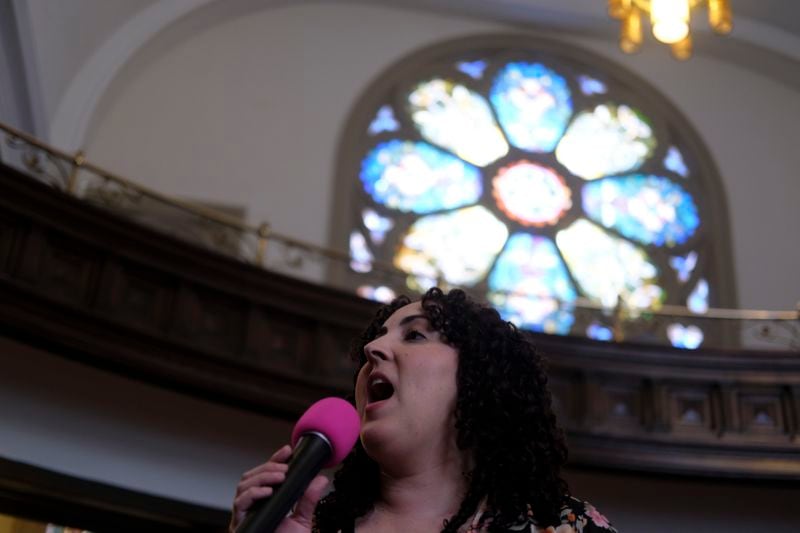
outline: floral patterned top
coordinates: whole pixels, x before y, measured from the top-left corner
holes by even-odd
[[[568,496],[562,507],[560,514],[561,523],[556,526],[544,526],[537,524],[530,509],[527,516],[521,518],[519,523],[510,528],[508,532],[519,533],[617,533],[616,529],[612,526],[607,518],[603,515],[591,504]],[[462,528],[465,533],[482,533],[487,531],[489,522],[482,519],[484,512],[481,510],[474,516],[469,525]],[[341,529],[339,533],[353,533],[356,529],[352,526]]]
[[[508,531],[516,533],[617,533],[616,529],[610,524],[609,520],[596,509],[593,505],[570,496],[565,499],[560,514],[561,523],[556,526],[544,526],[537,523],[529,506],[527,516],[521,518],[519,523],[511,527]],[[479,533],[487,531],[488,523],[481,520],[482,512],[478,512],[475,516],[466,530],[467,533]]]

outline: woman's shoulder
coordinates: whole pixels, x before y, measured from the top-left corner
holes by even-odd
[[[561,524],[555,527],[551,526],[540,531],[547,533],[605,533],[618,531],[611,524],[609,520],[602,514],[590,503],[571,496],[564,499],[560,513]]]

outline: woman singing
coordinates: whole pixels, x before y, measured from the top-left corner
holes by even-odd
[[[355,381],[355,405],[361,420],[360,440],[335,475],[333,490],[320,500],[328,482],[324,476],[317,477],[278,529],[279,533],[464,532],[590,533],[616,531],[592,505],[573,498],[559,472],[568,455],[562,435],[557,427],[541,359],[527,338],[491,308],[474,303],[459,289],[445,294],[434,287],[416,303],[403,296],[380,309],[355,346],[352,355],[359,365]],[[237,488],[230,529],[233,533],[254,501],[266,497],[283,481],[292,448],[284,446],[265,463],[244,474]]]

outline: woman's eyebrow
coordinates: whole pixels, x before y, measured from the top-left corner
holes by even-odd
[[[414,315],[409,315],[405,317],[399,322],[399,326],[403,326],[415,320],[419,319],[423,319],[427,321],[428,321],[428,318],[423,314],[416,314]]]
[[[404,326],[418,319],[423,319],[429,323],[428,317],[423,314],[417,314],[413,315],[409,315],[400,320],[398,327]],[[384,335],[388,332],[388,328],[385,325],[380,328],[376,334],[375,338],[378,338]]]

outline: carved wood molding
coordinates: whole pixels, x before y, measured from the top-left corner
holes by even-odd
[[[70,358],[216,401],[292,419],[319,396],[348,394],[353,370],[345,357],[350,341],[373,315],[377,305],[347,293],[299,281],[247,265],[158,233],[42,185],[9,168],[0,167],[0,333]],[[556,406],[570,439],[572,460],[578,464],[686,474],[800,480],[800,354],[772,352],[689,351],[645,345],[617,344],[536,334],[533,339],[549,358]]]

